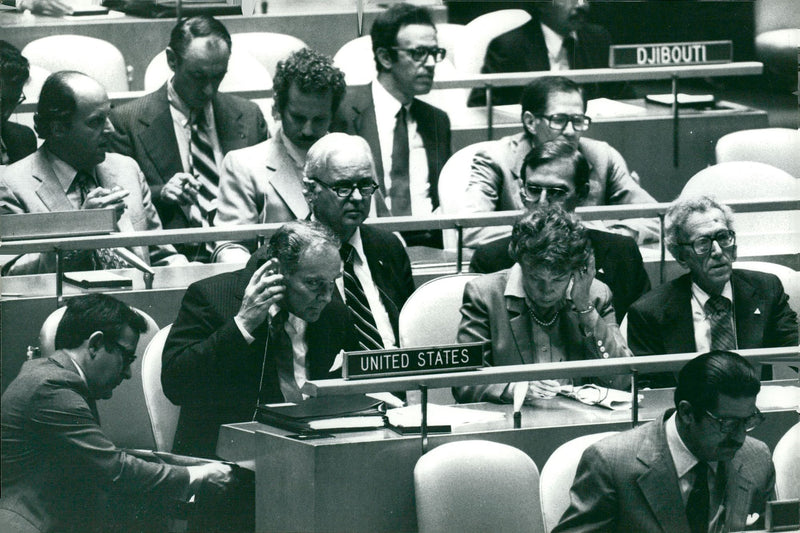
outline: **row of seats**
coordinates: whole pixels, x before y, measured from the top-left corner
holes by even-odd
[[[446,443],[435,448],[419,459],[414,470],[415,497],[418,526],[421,533],[443,533],[451,531],[488,531],[514,533],[524,531],[552,531],[569,504],[571,487],[579,461],[585,449],[594,443],[617,432],[605,432],[581,436],[559,446],[547,460],[540,473],[532,459],[522,451],[510,445],[483,440],[469,440]],[[800,499],[800,462],[797,457],[800,446],[800,423],[796,423],[779,441],[773,453],[773,460],[776,470],[776,494],[778,499]]]

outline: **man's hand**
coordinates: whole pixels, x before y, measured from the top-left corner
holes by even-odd
[[[231,484],[235,482],[235,478],[232,466],[218,462],[210,462],[210,463],[202,465],[188,467],[190,471],[190,476],[194,483],[191,492],[195,494],[201,490],[204,492],[217,493],[224,492]]]
[[[591,304],[590,293],[590,288],[596,274],[594,255],[591,255],[588,262],[587,266],[577,270],[573,274],[573,283],[570,297],[578,310],[587,310]]]
[[[279,264],[278,259],[270,259],[255,271],[245,290],[240,309],[236,316],[247,332],[252,334],[255,330],[266,318],[270,307],[283,299],[285,291],[284,276],[278,272]]]
[[[526,403],[530,403],[536,399],[550,399],[555,397],[560,389],[561,385],[557,380],[539,380],[537,381],[530,381],[528,384],[528,390],[525,401]]]
[[[61,0],[18,0],[17,5],[18,10],[21,11],[29,10],[36,15],[41,15],[57,17],[71,14],[73,12],[73,8],[67,3]]]
[[[200,187],[200,183],[195,177],[188,173],[181,172],[175,174],[161,189],[160,195],[163,202],[169,204],[191,205],[195,202]]]
[[[124,200],[130,193],[116,185],[110,189],[103,187],[97,187],[88,193],[80,209],[95,209],[114,208],[119,216],[122,214],[126,207]]]

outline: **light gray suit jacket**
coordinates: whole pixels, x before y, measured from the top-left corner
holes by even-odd
[[[61,186],[45,153],[46,148],[42,147],[33,154],[7,167],[0,178],[0,214],[38,213],[75,210]],[[108,153],[104,161],[95,168],[99,185],[110,188],[117,185],[131,193],[125,198],[126,208],[118,222],[119,232],[154,230],[162,229],[161,222],[151,201],[150,190],[139,167],[133,159],[118,154]],[[34,274],[55,272],[56,257],[54,253],[21,255],[9,270],[9,274]],[[170,245],[155,246],[131,248],[139,257],[153,266],[187,264],[187,260]]]
[[[690,533],[689,526],[680,492],[673,460],[666,441],[665,422],[672,412],[668,411],[662,418],[636,428],[602,440],[587,449],[580,460],[570,495],[571,503],[553,533],[598,531],[627,533],[634,532]],[[747,437],[744,444],[731,461],[722,466],[727,474],[725,504],[725,531],[739,531],[744,529],[747,515],[754,513],[764,514],[765,502],[774,498],[775,473],[768,447],[760,441]]]
[[[214,222],[215,226],[227,226],[273,222],[284,222],[296,219],[305,219],[309,214],[310,210],[303,192],[303,175],[287,152],[282,131],[274,137],[254,146],[231,151],[223,159],[219,188],[218,209]],[[250,253],[255,252],[256,242],[252,241],[235,243],[227,241],[218,243],[214,255],[224,248],[234,245],[245,246]]]
[[[457,338],[459,343],[488,341],[492,347],[484,353],[484,363],[489,366],[499,366],[535,363],[532,327],[527,305],[523,299],[505,295],[510,269],[484,275],[469,282],[465,288],[461,310],[462,316]],[[626,357],[631,355],[616,323],[610,289],[596,278],[590,289],[591,302],[601,317],[593,331],[584,334],[576,311],[572,310],[569,302],[562,308],[557,324],[565,344],[567,360],[580,360],[613,357]],[[502,403],[508,401],[503,395],[507,384],[496,384],[468,386],[453,389],[458,402],[490,401]]]

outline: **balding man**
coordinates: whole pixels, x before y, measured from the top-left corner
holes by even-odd
[[[109,119],[110,105],[106,90],[92,78],[78,72],[65,71],[51,74],[43,85],[34,119],[37,132],[45,142],[36,152],[6,168],[0,180],[0,214],[36,213],[90,209],[115,208],[120,216],[118,223],[119,231],[161,230],[161,223],[151,200],[150,190],[139,167],[133,159],[117,154],[107,154],[108,140],[112,127]],[[92,270],[125,266],[112,250],[88,250],[65,253],[65,270]],[[3,267],[3,274],[30,274],[56,272],[56,253],[37,253],[19,256]],[[156,266],[186,264],[187,260],[169,244],[132,249],[142,260]]]

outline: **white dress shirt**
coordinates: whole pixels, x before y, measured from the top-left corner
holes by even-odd
[[[550,71],[561,71],[570,69],[569,59],[566,51],[563,46],[564,37],[542,23],[541,28],[547,50],[550,67]]]
[[[693,282],[691,288],[692,297],[691,299],[692,315],[696,348],[697,352],[704,353],[711,350],[711,324],[709,319],[706,314],[704,307],[706,302],[710,296],[701,288]],[[734,340],[736,340],[736,328],[734,319],[732,286],[729,280],[724,287],[721,295],[731,301],[731,318],[734,335]]]
[[[81,193],[77,186],[73,186],[78,171],[51,152],[45,150],[44,152],[61,187],[70,202],[76,210],[80,210],[82,206],[81,197]],[[92,177],[96,185],[98,183],[94,167],[89,173]]]
[[[376,79],[372,84],[372,93],[381,153],[381,158],[384,172],[383,181],[386,193],[385,201],[388,208],[391,209],[391,180],[390,173],[392,166],[392,155],[395,127],[398,113],[402,104],[382,86]],[[430,183],[428,175],[428,163],[423,141],[418,131],[416,122],[409,112],[407,107],[406,112],[409,140],[409,185],[411,204],[411,211],[413,215],[426,215],[432,213],[433,206],[430,196]]]

